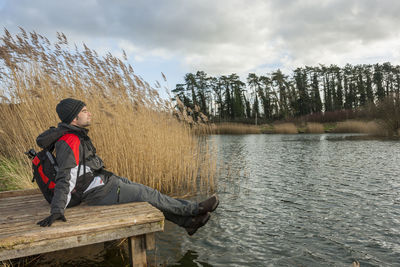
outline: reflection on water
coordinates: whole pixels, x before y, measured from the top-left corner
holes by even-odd
[[[217,211],[212,214],[211,220],[192,237],[187,236],[183,230],[167,222],[163,233],[157,234],[156,250],[148,254],[151,266],[341,266],[349,266],[354,260],[358,260],[362,266],[399,266],[400,252],[400,152],[400,142],[392,140],[364,140],[359,137],[337,134],[305,135],[254,135],[232,136],[212,136],[208,139],[217,146],[222,173],[218,178],[218,191],[221,203]],[[120,266],[124,264],[119,253],[110,253],[104,257],[106,263],[115,256],[121,260],[113,266]]]
[[[200,266],[207,267],[212,267],[211,265],[205,262],[202,262],[198,260],[198,256],[196,252],[188,250],[184,256],[176,263],[169,266],[180,267],[196,267]]]

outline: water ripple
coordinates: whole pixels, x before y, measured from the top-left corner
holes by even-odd
[[[364,266],[399,266],[400,252],[400,166],[400,143],[395,141],[365,140],[347,140],[345,135],[258,135],[236,136],[212,136],[212,141],[217,144],[220,160],[224,166],[230,165],[230,169],[217,178],[221,202],[220,207],[213,213],[210,222],[193,237],[187,237],[182,230],[172,225],[162,234],[158,236],[161,257],[178,258],[194,250],[198,256],[197,266],[206,266],[198,262],[205,262],[213,266],[349,266],[356,259]],[[170,252],[165,247],[178,246]]]

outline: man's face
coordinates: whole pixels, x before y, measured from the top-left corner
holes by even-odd
[[[86,106],[82,108],[82,109],[75,119],[71,122],[71,124],[82,128],[89,126],[91,122],[91,116],[92,116],[90,112],[88,111]]]

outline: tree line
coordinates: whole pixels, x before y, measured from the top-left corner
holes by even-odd
[[[314,67],[307,66],[295,69],[290,75],[284,74],[280,69],[264,75],[258,75],[254,73],[249,73],[245,81],[241,81],[237,74],[224,75],[217,77],[208,76],[203,70],[195,73],[187,73],[184,77],[184,83],[178,84],[172,91],[176,100],[177,99],[194,114],[199,111],[215,121],[253,120],[257,123],[257,118],[269,121],[318,113],[341,110],[353,110],[368,104],[373,105],[389,96],[399,101],[400,93],[400,66],[388,63],[369,65],[354,65],[348,64],[343,67],[321,65]]]

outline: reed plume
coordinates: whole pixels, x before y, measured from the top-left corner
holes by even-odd
[[[82,49],[71,47],[65,35],[58,32],[56,42],[52,43],[45,37],[35,32],[26,32],[22,27],[17,35],[13,37],[6,29],[0,40],[0,156],[8,160],[21,163],[25,171],[23,175],[18,175],[15,179],[26,179],[30,177],[29,170],[30,163],[22,153],[34,145],[37,135],[51,126],[56,126],[59,121],[54,108],[62,98],[71,97],[83,100],[93,116],[89,134],[97,148],[99,154],[104,160],[108,169],[119,175],[124,176],[134,181],[145,184],[169,194],[175,195],[200,190],[212,191],[214,187],[215,158],[208,143],[199,140],[194,133],[193,127],[178,120],[177,117],[186,117],[189,121],[190,116],[175,109],[170,101],[161,98],[156,90],[140,77],[134,74],[133,68],[127,61],[124,52],[124,61],[108,53],[102,57],[84,44]],[[21,187],[27,188],[29,183],[20,182]],[[198,188],[199,183],[203,188]]]

